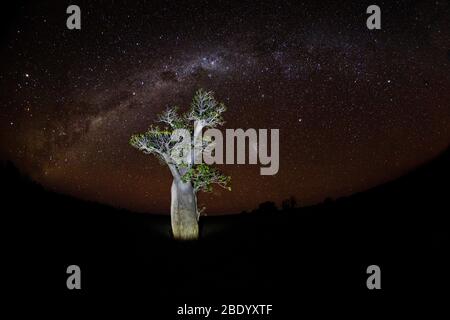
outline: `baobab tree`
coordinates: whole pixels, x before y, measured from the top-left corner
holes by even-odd
[[[197,193],[201,191],[208,192],[212,191],[212,185],[216,184],[231,191],[229,186],[231,178],[222,174],[215,167],[196,161],[200,154],[207,150],[211,151],[214,147],[214,142],[202,135],[203,129],[216,127],[224,123],[222,115],[226,109],[225,105],[216,101],[212,93],[200,89],[195,94],[189,110],[185,113],[180,115],[177,107],[168,107],[159,117],[157,122],[161,123],[161,127],[152,125],[145,133],[132,135],[129,144],[147,154],[153,154],[168,166],[173,178],[171,189],[171,225],[174,238],[184,240],[197,239],[199,235],[198,220],[201,213],[197,205]]]

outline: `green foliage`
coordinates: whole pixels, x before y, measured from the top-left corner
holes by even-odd
[[[176,106],[168,108],[158,116],[158,122],[163,124],[166,127],[151,126],[145,133],[139,134],[133,134],[129,142],[132,146],[147,154],[154,154],[158,156],[160,160],[168,164],[173,172],[173,166],[176,166],[175,172],[177,172],[184,182],[190,181],[196,191],[200,190],[208,192],[212,191],[212,185],[217,184],[224,188],[231,190],[230,183],[231,177],[223,175],[216,169],[206,164],[193,164],[182,161],[178,162],[173,159],[171,154],[177,142],[171,140],[171,135],[174,130],[179,129],[188,129],[192,136],[194,132],[194,124],[199,125],[201,129],[208,127],[215,127],[224,123],[222,116],[226,109],[225,105],[216,101],[212,92],[199,89],[195,94],[189,111],[187,113],[180,115]],[[203,146],[206,148],[211,141],[205,138]],[[192,142],[194,141],[194,137],[192,137]]]
[[[231,177],[222,174],[216,169],[206,164],[198,164],[191,167],[182,177],[183,182],[191,181],[195,190],[200,190],[206,192],[212,192],[212,184],[217,184],[231,191],[230,183],[231,181]]]
[[[132,135],[129,142],[134,147],[141,150],[145,153],[164,153],[170,151],[170,148],[176,143],[171,140],[171,136],[172,132],[166,128],[160,128],[157,126],[151,126],[145,133]]]

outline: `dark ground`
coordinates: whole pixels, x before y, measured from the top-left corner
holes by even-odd
[[[2,234],[7,256],[2,262],[7,268],[4,279],[15,291],[7,296],[21,302],[26,311],[29,302],[35,302],[43,309],[64,305],[78,310],[87,304],[96,304],[103,300],[142,303],[151,319],[163,319],[175,314],[176,306],[188,303],[218,305],[225,303],[246,304],[274,304],[274,315],[293,313],[300,316],[304,308],[311,307],[310,302],[319,302],[318,314],[335,304],[340,308],[354,310],[362,305],[368,313],[408,300],[407,310],[413,310],[427,298],[431,298],[436,304],[447,301],[450,265],[447,259],[450,251],[448,215],[450,211],[449,167],[450,154],[448,150],[438,158],[398,180],[362,193],[311,207],[275,210],[272,203],[262,204],[257,211],[240,215],[201,218],[202,239],[193,243],[181,243],[170,240],[170,217],[131,213],[49,192],[31,182],[7,162],[2,168]],[[66,267],[72,264],[80,265],[82,272],[82,291],[66,290]],[[380,265],[382,291],[369,291],[366,287],[366,267],[372,264]],[[118,306],[113,303],[108,308]]]

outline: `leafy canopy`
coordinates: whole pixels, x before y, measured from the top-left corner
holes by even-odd
[[[157,122],[161,123],[163,127],[151,125],[149,129],[144,133],[132,135],[130,142],[131,145],[146,154],[153,154],[168,165],[175,179],[180,179],[184,182],[190,182],[196,192],[200,190],[206,192],[212,191],[212,185],[216,184],[231,191],[230,183],[231,177],[223,175],[220,171],[206,164],[194,164],[194,142],[200,140],[200,152],[212,147],[213,142],[207,139],[203,139],[201,131],[205,128],[213,128],[224,124],[223,114],[226,110],[225,105],[216,101],[212,92],[199,89],[195,94],[189,110],[185,113],[180,115],[176,106],[167,108],[163,113],[158,116]],[[173,140],[172,133],[178,129],[187,129],[191,136],[191,151],[182,162],[176,161],[172,156],[172,152],[179,141]]]

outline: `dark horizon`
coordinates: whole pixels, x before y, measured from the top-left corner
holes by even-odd
[[[20,301],[57,301],[58,307],[76,304],[78,311],[111,297],[122,299],[120,303],[143,301],[142,307],[153,316],[160,314],[159,319],[173,318],[175,307],[188,302],[206,304],[243,303],[255,299],[259,303],[271,303],[277,308],[276,318],[286,319],[291,313],[299,314],[298,305],[302,306],[302,314],[310,301],[350,302],[379,311],[389,310],[402,299],[410,303],[411,299],[433,298],[435,303],[446,296],[449,280],[445,275],[450,267],[448,257],[450,239],[448,231],[450,155],[450,151],[402,178],[362,193],[308,207],[275,209],[269,202],[249,214],[204,217],[200,218],[200,240],[192,242],[178,242],[171,237],[169,216],[135,213],[46,191],[41,187],[13,179],[2,179],[1,187],[5,212],[2,216],[8,241],[5,279],[13,281],[13,289],[20,293]],[[82,269],[82,288],[78,293],[65,288],[67,266],[75,263]],[[367,278],[366,267],[372,264],[380,266],[382,273],[382,290],[368,290],[365,284]],[[29,279],[30,265],[35,276],[31,286]]]
[[[450,163],[450,146],[432,159],[421,164],[401,176],[397,178],[358,192],[349,195],[345,195],[336,198],[326,197],[320,201],[312,204],[308,204],[293,195],[286,194],[280,203],[267,199],[256,206],[247,210],[202,216],[203,218],[207,216],[223,216],[256,213],[261,210],[261,205],[267,205],[274,210],[278,210],[283,211],[283,201],[288,201],[292,199],[295,201],[295,209],[305,209],[317,207],[329,203],[338,202],[360,196],[367,196],[377,192],[392,189],[401,191],[405,184],[405,180],[411,180],[416,184],[421,179],[420,176],[424,174],[436,178],[441,173],[448,174],[448,167],[445,163]],[[28,187],[40,189],[50,196],[53,194],[58,197],[66,198],[67,200],[83,202],[87,205],[91,204],[93,205],[120,211],[126,214],[147,214],[167,217],[170,213],[169,203],[168,202],[166,212],[134,211],[123,207],[119,207],[88,199],[83,199],[76,196],[54,190],[45,186],[34,180],[28,175],[20,170],[14,163],[9,160],[4,160],[0,159],[0,172],[4,177],[8,176],[6,183],[16,183],[23,184],[24,188]]]

